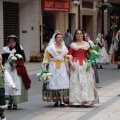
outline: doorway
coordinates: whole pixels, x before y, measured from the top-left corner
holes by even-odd
[[[89,15],[83,15],[82,18],[82,26],[83,30],[89,34],[91,39],[93,39],[93,16]]]
[[[42,22],[43,20],[43,44],[45,47],[47,43],[48,44],[50,40],[51,39],[53,34],[54,34],[55,27],[54,23],[55,25],[55,20],[54,13],[43,13],[42,17],[43,16],[42,20],[43,18]]]

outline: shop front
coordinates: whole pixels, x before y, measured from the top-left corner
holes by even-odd
[[[41,43],[44,45],[41,45],[45,47],[41,48],[43,47],[40,48],[45,49],[46,46],[50,40],[55,31],[55,30],[59,30],[64,34],[66,30],[68,27],[68,15],[70,11],[70,0],[43,0],[41,4],[42,6],[42,31],[43,29],[42,33],[42,37],[41,41],[42,39]]]

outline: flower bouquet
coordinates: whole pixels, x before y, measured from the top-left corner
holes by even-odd
[[[12,69],[11,70],[15,69],[12,67],[14,63],[15,63],[20,60],[24,58],[19,54],[15,54],[15,55],[10,57],[9,64],[11,65]]]
[[[88,55],[88,59],[89,58],[87,67],[88,69],[91,65],[92,66],[93,63],[98,59],[100,59],[100,57],[98,53],[99,49],[100,48],[96,45],[94,46],[93,47],[90,51]]]
[[[39,77],[39,81],[43,82],[44,83],[48,83],[52,78],[52,74],[47,70],[45,70],[41,67],[40,67],[42,71],[43,72],[38,73],[37,76]]]

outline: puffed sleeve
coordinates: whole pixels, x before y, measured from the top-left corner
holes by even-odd
[[[49,60],[51,57],[50,53],[47,51],[45,51],[44,58],[43,59],[43,63],[49,63]]]
[[[15,85],[13,81],[11,76],[10,75],[6,70],[4,73],[4,77],[5,85],[8,86],[12,87],[13,89],[15,86]]]

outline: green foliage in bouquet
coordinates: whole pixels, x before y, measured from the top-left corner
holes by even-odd
[[[98,59],[100,59],[100,57],[98,53],[99,49],[99,48],[96,44],[89,53],[88,55],[88,59],[89,57],[87,68],[91,67],[94,62]]]
[[[39,81],[46,83],[47,83],[51,80],[52,76],[52,75],[48,70],[47,68],[46,70],[42,67],[40,67],[41,71],[41,72],[36,75],[39,77]]]

